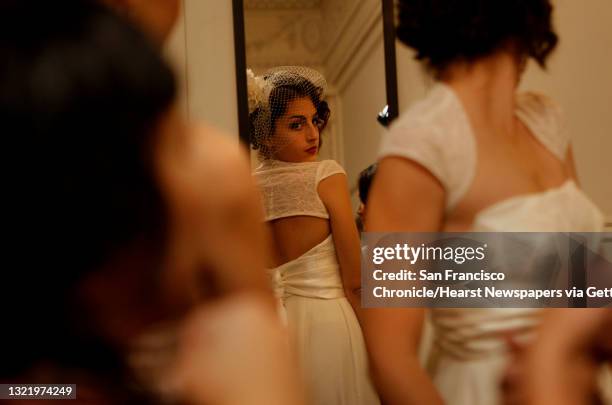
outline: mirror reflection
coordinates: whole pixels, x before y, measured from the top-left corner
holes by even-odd
[[[272,239],[272,259],[270,265],[279,301],[279,310],[293,333],[293,345],[298,355],[309,398],[316,404],[378,404],[379,400],[370,377],[365,345],[358,319],[360,311],[360,249],[357,217],[365,210],[358,200],[357,177],[376,159],[376,134],[382,131],[377,116],[386,103],[384,71],[362,68],[364,63],[384,64],[381,9],[381,2],[325,0],[279,1],[252,1],[244,1],[249,118],[254,174],[263,198],[265,217]],[[363,189],[370,181],[362,181]]]
[[[244,5],[246,56],[247,67],[257,75],[263,74],[269,69],[276,66],[304,66],[316,70],[325,78],[327,85],[325,100],[328,104],[331,114],[323,136],[323,143],[318,155],[319,160],[334,159],[345,168],[353,191],[353,207],[357,209],[356,182],[359,172],[375,161],[381,127],[376,118],[386,103],[381,1],[333,0],[319,0],[271,1],[245,0]]]

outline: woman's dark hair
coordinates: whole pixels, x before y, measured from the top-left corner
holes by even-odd
[[[360,172],[358,180],[358,184],[359,196],[361,203],[366,204],[367,202],[369,191],[375,174],[377,170],[377,165],[376,163],[369,166],[365,169]]]
[[[398,0],[398,24],[396,32],[399,40],[416,51],[416,59],[425,61],[430,68],[439,73],[452,63],[458,61],[471,62],[481,57],[489,55],[505,46],[513,46],[521,56],[532,57],[544,68],[548,56],[555,49],[558,39],[553,29],[551,20],[552,6],[549,0]]]
[[[327,125],[331,112],[327,102],[321,99],[321,89],[315,86],[312,82],[305,78],[298,75],[291,74],[289,77],[284,77],[275,84],[268,98],[268,106],[266,109],[269,113],[269,117],[266,117],[266,125],[265,136],[256,133],[256,122],[262,117],[258,116],[263,113],[262,109],[258,108],[250,114],[250,137],[253,150],[259,150],[266,155],[265,139],[273,136],[275,131],[275,127],[277,120],[285,114],[289,103],[293,100],[306,97],[310,98],[316,110],[320,123],[318,126],[319,133],[322,134]],[[322,143],[322,138],[319,139],[319,148]],[[269,81],[269,76],[263,78]]]
[[[3,0],[0,4],[0,117],[9,182],[3,194],[10,208],[5,213],[9,225],[4,232],[11,240],[3,268],[1,302],[3,317],[0,378],[18,375],[41,360],[69,367],[106,371],[121,366],[121,360],[92,330],[87,330],[88,315],[74,287],[137,239],[161,247],[164,243],[167,215],[164,199],[156,181],[153,157],[156,127],[162,114],[169,109],[175,98],[175,82],[172,72],[146,37],[95,0]]]

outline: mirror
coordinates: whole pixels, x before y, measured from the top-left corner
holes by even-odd
[[[234,0],[234,5],[237,75],[241,124],[241,140],[248,142],[248,111],[246,96],[246,80],[243,72],[249,67],[257,76],[276,66],[298,65],[313,68],[324,75],[328,84],[326,99],[331,109],[331,118],[323,136],[323,144],[319,156],[319,160],[332,159],[337,161],[346,169],[356,208],[356,183],[359,173],[375,161],[383,125],[387,125],[397,114],[397,87],[393,22],[393,0]],[[253,166],[257,164],[256,154],[252,154]]]

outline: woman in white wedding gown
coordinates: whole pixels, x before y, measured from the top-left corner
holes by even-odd
[[[359,236],[353,219],[345,171],[333,160],[317,161],[317,155],[321,145],[320,134],[327,122],[330,112],[326,102],[322,100],[326,86],[324,78],[313,70],[297,67],[284,67],[271,70],[264,77],[256,77],[249,71],[249,101],[252,147],[258,151],[263,164],[255,170],[254,175],[261,189],[267,221],[273,238],[273,275],[283,314],[293,335],[293,343],[299,357],[310,403],[321,405],[367,405],[380,403],[369,378],[364,340],[355,312],[359,312],[360,260]]]
[[[569,138],[559,108],[548,97],[534,93],[517,94],[517,87],[527,59],[533,57],[542,67],[557,41],[551,25],[551,6],[548,0],[519,1],[515,0],[418,1],[402,0],[399,4],[399,25],[397,31],[400,40],[417,51],[417,58],[425,61],[437,80],[425,99],[415,104],[396,121],[382,143],[379,168],[369,200],[366,225],[370,231],[490,231],[563,231],[586,232],[603,230],[603,217],[599,210],[580,189],[576,177]],[[539,311],[531,309],[433,309],[430,314],[433,327],[433,347],[428,363],[428,373],[421,367],[417,354],[425,312],[423,308],[364,310],[363,326],[381,399],[388,404],[433,404],[486,405],[499,403],[499,381],[508,358],[507,341],[525,339],[538,322]]]

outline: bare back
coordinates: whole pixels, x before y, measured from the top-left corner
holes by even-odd
[[[278,266],[295,259],[299,257],[326,239],[330,233],[330,225],[328,219],[305,216],[297,216],[278,219],[268,222],[270,227],[273,240],[273,255],[274,265]]]

